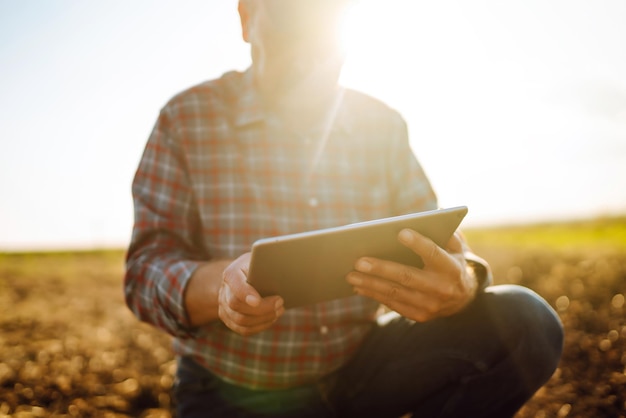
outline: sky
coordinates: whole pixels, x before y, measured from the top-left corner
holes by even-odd
[[[436,189],[442,207],[468,205],[469,213],[464,226],[535,222],[626,213],[626,24],[626,2],[619,0],[429,0],[361,0],[347,25],[346,36],[350,49],[341,82],[379,98],[402,113],[408,124],[412,147]],[[242,41],[235,0],[147,0],[92,2],[69,0],[0,1],[0,250],[126,246],[132,227],[131,181],[146,141],[162,106],[177,92],[233,69],[244,70],[250,63],[248,46]]]

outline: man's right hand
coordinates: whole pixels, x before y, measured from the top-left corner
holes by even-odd
[[[228,328],[241,335],[248,336],[263,331],[271,327],[285,311],[283,299],[279,296],[271,296],[262,298],[254,288],[247,283],[247,276],[250,260],[250,252],[241,256],[231,263],[224,271],[218,295],[218,316]]]

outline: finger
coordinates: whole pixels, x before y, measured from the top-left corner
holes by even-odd
[[[386,260],[382,260],[368,257],[361,257],[355,264],[355,270],[364,274],[377,277],[382,278],[408,288],[422,288],[424,279],[422,270],[415,267],[410,266]],[[375,279],[369,280],[364,276],[353,276],[353,278],[363,277],[369,283],[380,286],[380,284],[375,283]]]
[[[441,308],[441,304],[439,300],[426,294],[401,287],[394,283],[379,279],[373,279],[369,281],[365,279],[362,284],[354,287],[355,293],[375,300],[393,310],[418,321],[423,322],[438,316]],[[352,277],[347,280],[352,281],[353,277],[359,273],[351,273]]]
[[[372,260],[375,266],[382,265],[387,266],[382,269],[378,269],[374,266],[374,270],[381,271],[388,267],[387,273],[368,274],[364,274],[358,271],[353,271],[346,276],[347,281],[353,286],[355,291],[363,290],[367,292],[367,296],[380,301],[384,299],[387,302],[395,300],[416,306],[420,305],[423,301],[432,299],[436,300],[440,300],[440,295],[445,294],[450,286],[435,278],[432,273],[409,267],[400,264],[379,260]],[[392,271],[396,268],[400,271],[410,271],[407,273],[396,274]],[[384,277],[380,274],[388,274],[390,278]]]
[[[410,293],[416,293],[412,290],[400,285],[396,282],[368,275],[364,275],[357,272],[352,272],[347,275],[346,279],[354,288],[357,293],[377,300],[382,303],[394,301],[399,301],[406,302],[411,299]]]
[[[285,310],[282,304],[282,300],[276,297],[270,298],[266,298],[263,302],[269,302],[274,301],[275,303],[269,305],[269,310],[263,303],[258,307],[252,307],[229,295],[228,286],[224,283],[220,291],[219,299],[218,314],[223,323],[232,330],[242,335],[250,335],[268,328],[283,314]],[[242,311],[251,311],[244,314]]]
[[[375,300],[406,317],[413,319],[419,322],[424,322],[438,317],[447,316],[458,311],[463,304],[465,299],[461,298],[450,283],[443,283],[438,280],[429,280],[433,285],[431,290],[423,291],[405,288],[394,282],[355,272],[351,272],[347,277],[348,282],[353,284],[355,293]]]
[[[276,295],[263,298],[259,298],[258,303],[252,304],[238,296],[231,283],[224,281],[220,293],[220,305],[227,307],[229,311],[236,312],[239,314],[244,315],[260,317],[273,315],[284,306],[284,302],[282,298]]]
[[[374,292],[390,296],[396,291],[392,287],[409,289],[412,295],[419,293],[429,299],[444,300],[450,299],[457,291],[458,282],[449,280],[448,277],[456,277],[456,275],[442,274],[436,270],[425,270],[385,260],[366,257],[358,260],[355,265],[355,271],[348,274],[347,279],[349,283],[356,287],[366,288]],[[454,264],[450,264],[449,272],[455,272]]]
[[[278,316],[273,319],[256,324],[252,325],[242,325],[236,322],[231,320],[227,315],[222,316],[222,314],[220,311],[220,317],[226,326],[235,332],[241,335],[246,336],[250,335],[269,329],[284,312],[284,309]]]
[[[222,319],[241,327],[255,327],[273,323],[284,313],[284,306],[274,311],[260,315],[250,315],[239,312],[230,308],[226,305],[220,305]]]
[[[243,326],[253,326],[268,322],[274,321],[281,311],[285,311],[283,307],[265,312],[261,313],[255,313],[251,314],[247,313],[243,313],[228,306],[228,304],[224,304],[220,306],[224,311],[225,315],[233,322]]]
[[[268,309],[270,305],[283,304],[282,298],[275,296],[267,298],[262,298],[255,288],[248,283],[248,271],[250,264],[250,253],[246,253],[240,257],[225,270],[223,276],[223,282],[227,285],[232,297],[242,302],[251,307],[255,308]],[[245,309],[243,306],[241,309]]]
[[[441,267],[447,267],[450,265],[451,261],[446,251],[439,247],[438,245],[428,238],[410,229],[403,229],[398,235],[398,240],[404,245],[421,257],[425,267],[432,267],[436,268]]]
[[[223,283],[227,284],[233,296],[237,299],[252,307],[260,307],[264,301],[258,292],[247,281],[247,276],[250,257],[248,252],[242,256],[233,263],[224,271],[223,278]],[[274,300],[267,303],[276,303]]]

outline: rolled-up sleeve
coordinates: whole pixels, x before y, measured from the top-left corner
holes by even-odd
[[[161,113],[146,146],[133,181],[132,188],[134,207],[134,224],[132,236],[126,259],[126,271],[124,283],[125,299],[128,306],[140,320],[150,323],[175,336],[188,335],[191,330],[183,299],[186,286],[195,269],[209,257],[203,253],[198,234],[201,228],[192,190],[186,168],[185,160],[178,143],[171,133],[170,118],[165,108]]]

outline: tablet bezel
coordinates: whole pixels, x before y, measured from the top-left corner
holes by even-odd
[[[279,295],[284,299],[286,308],[305,306],[353,295],[352,287],[346,282],[345,277],[352,270],[357,259],[363,256],[376,257],[419,267],[423,266],[421,258],[397,241],[397,235],[403,228],[410,228],[430,238],[442,248],[460,224],[468,211],[467,206],[458,206],[380,219],[325,229],[261,239],[253,244],[249,271],[247,280],[262,296]]]

